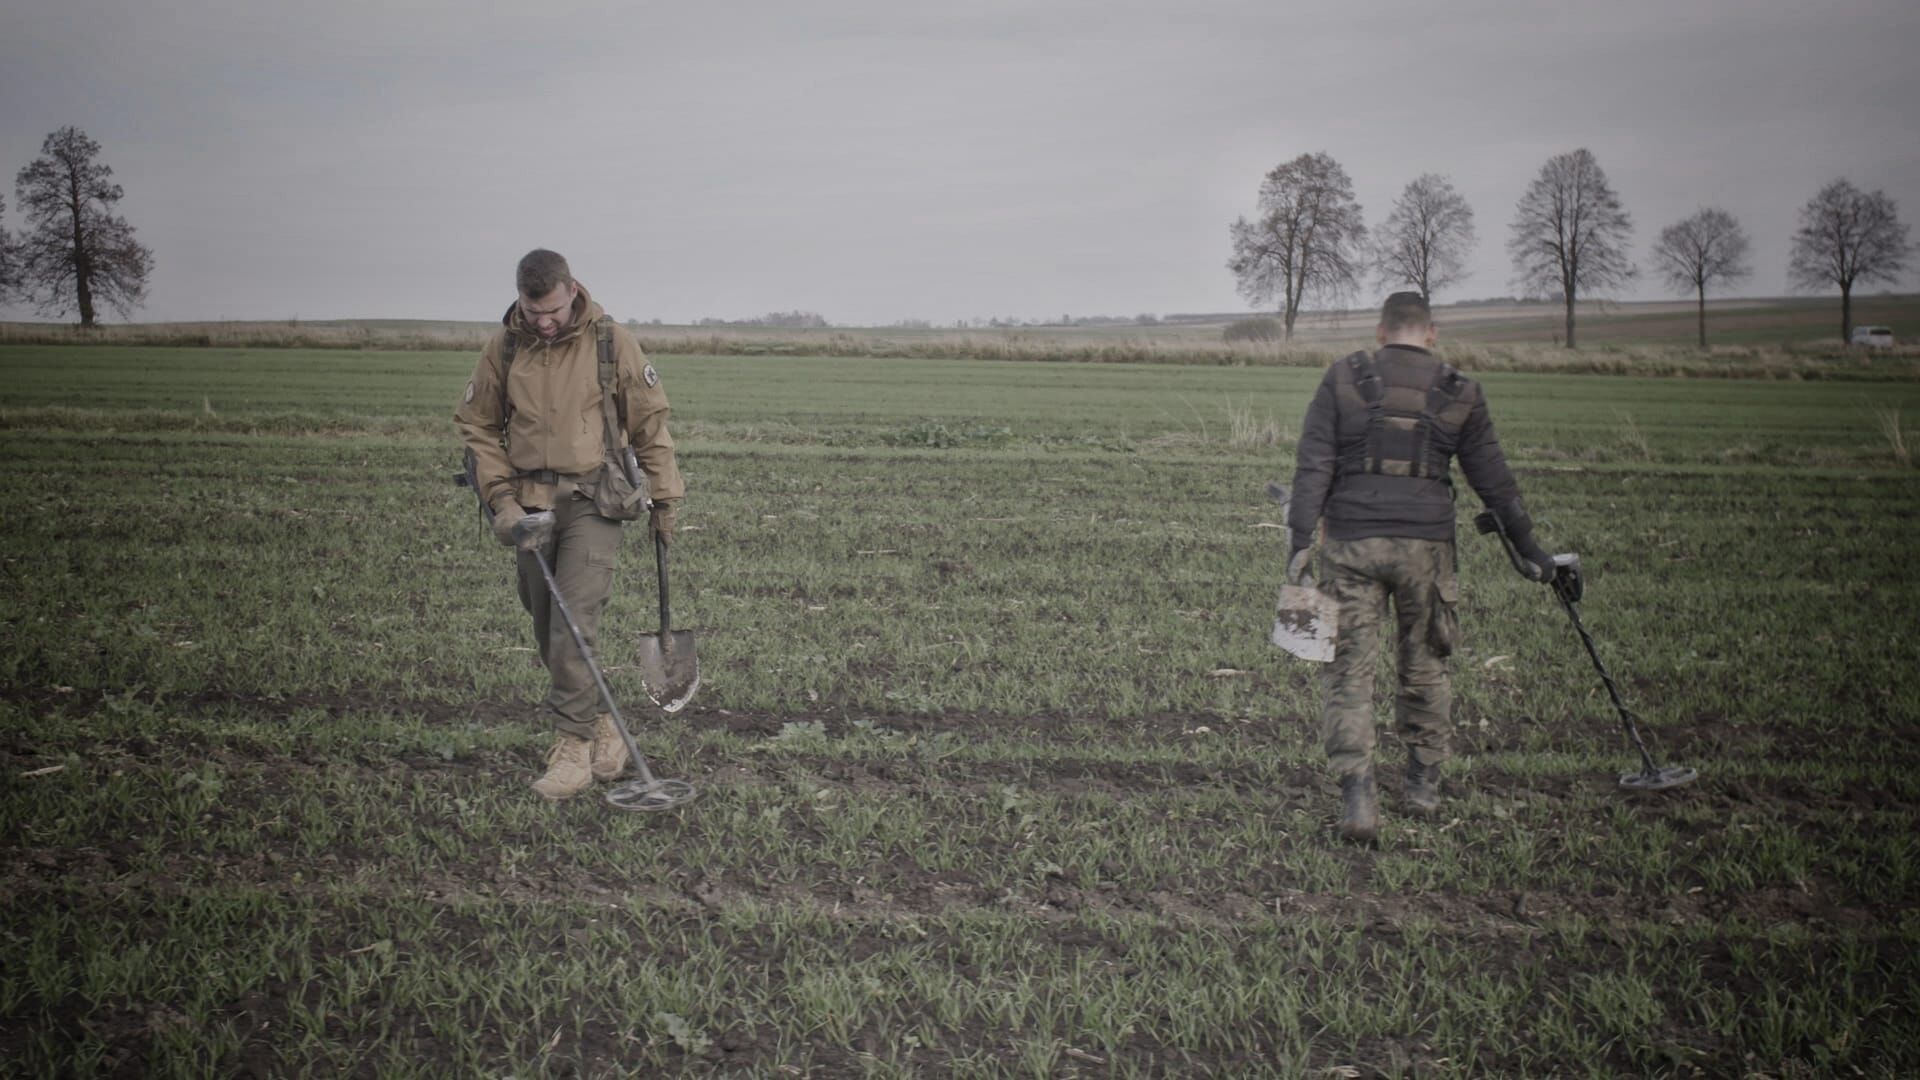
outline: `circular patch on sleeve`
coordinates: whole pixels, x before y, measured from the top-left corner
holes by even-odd
[[[650,362],[644,365],[643,372],[643,379],[646,386],[651,387],[655,386],[659,381],[659,376],[653,365]]]
[[[470,380],[466,387],[465,394],[465,402],[470,404],[474,398],[475,388],[473,381]]]

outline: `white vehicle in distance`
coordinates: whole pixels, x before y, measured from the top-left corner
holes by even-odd
[[[1850,341],[1851,345],[1872,348],[1893,348],[1894,341],[1891,329],[1885,326],[1860,325],[1853,329]]]

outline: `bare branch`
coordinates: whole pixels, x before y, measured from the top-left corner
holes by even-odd
[[[1705,323],[1705,299],[1708,286],[1744,278],[1751,272],[1747,262],[1749,240],[1738,221],[1719,208],[1703,208],[1691,216],[1663,229],[1652,250],[1656,272],[1673,291],[1696,294],[1698,301],[1698,337],[1701,348],[1707,347]]]
[[[1583,148],[1550,158],[1518,203],[1508,246],[1515,270],[1515,283],[1525,294],[1557,296],[1565,301],[1567,346],[1575,346],[1574,310],[1578,292],[1625,284],[1638,273],[1627,255],[1632,222],[1592,153]]]
[[[1346,171],[1326,153],[1304,154],[1271,170],[1264,179],[1259,196],[1259,215],[1252,223],[1242,217],[1229,226],[1234,254],[1227,265],[1236,277],[1241,293],[1255,304],[1279,300],[1286,337],[1291,338],[1297,317],[1306,301],[1339,299],[1355,291],[1362,266],[1365,231],[1362,214]]]
[[[134,239],[134,228],[109,210],[124,195],[121,186],[111,182],[112,168],[95,161],[101,147],[77,128],[63,127],[47,136],[40,156],[16,175],[16,191],[30,227],[20,237],[16,261],[20,290],[43,314],[59,317],[77,309],[83,326],[95,325],[97,300],[125,315],[142,304],[153,263],[152,251]]]
[[[4,198],[0,198],[0,303],[11,296],[19,284],[18,257],[14,239],[4,226]]]
[[[1896,204],[1880,190],[1865,194],[1843,178],[1825,185],[1800,211],[1800,224],[1794,235],[1789,265],[1790,279],[1796,287],[1815,290],[1838,286],[1842,294],[1842,341],[1852,333],[1851,294],[1855,284],[1897,280],[1912,253],[1907,226],[1898,221]]]
[[[1466,278],[1465,263],[1476,243],[1472,208],[1444,176],[1425,173],[1407,184],[1385,222],[1374,230],[1371,259],[1377,282],[1383,286],[1403,284],[1413,287],[1430,301],[1433,293]]]

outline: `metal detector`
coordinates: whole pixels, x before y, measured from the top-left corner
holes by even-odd
[[[1600,657],[1593,639],[1584,626],[1578,606],[1584,591],[1577,554],[1559,554],[1553,556],[1551,585],[1557,600],[1567,613],[1622,721],[1623,727],[1641,757],[1642,771],[1620,773],[1619,786],[1633,790],[1656,791],[1672,789],[1691,783],[1699,777],[1696,769],[1680,766],[1656,766],[1640,733],[1636,715],[1623,703],[1615,682]],[[1496,534],[1511,562],[1525,577],[1536,578],[1536,567],[1520,554],[1499,518],[1489,509],[1475,516],[1475,525],[1479,532]]]
[[[517,539],[524,531],[528,549],[534,556],[554,602],[591,673],[602,700],[611,715],[614,727],[628,750],[630,766],[639,778],[616,783],[604,795],[607,802],[620,810],[650,812],[677,808],[695,799],[698,790],[685,781],[655,778],[626,724],[602,672],[559,587],[543,551],[544,544],[554,525],[554,514],[549,510],[527,515],[515,528]],[[465,457],[464,484],[476,493],[484,520],[491,526],[493,514],[477,484],[475,457],[469,448]]]

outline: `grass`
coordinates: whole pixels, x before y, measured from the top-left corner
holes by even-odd
[[[1334,843],[1311,672],[1263,643],[1284,542],[1261,484],[1290,472],[1289,433],[1319,376],[1306,369],[663,356],[691,492],[675,561],[675,619],[699,632],[703,691],[677,718],[647,714],[622,642],[651,625],[650,568],[631,543],[601,652],[658,771],[695,780],[702,799],[673,816],[618,816],[592,798],[549,807],[525,791],[546,742],[532,715],[542,690],[504,559],[449,478],[457,460],[447,416],[472,363],[457,353],[0,348],[0,441],[9,530],[0,561],[0,1053],[22,1073],[624,1074],[699,1068],[748,1075],[1428,1075],[1909,1074],[1920,1068],[1919,763],[1912,749],[1920,666],[1901,631],[1920,597],[1905,564],[1917,479],[1874,416],[1920,405],[1920,383],[1769,382],[1488,374],[1495,417],[1549,547],[1580,550],[1590,578],[1584,615],[1663,761],[1699,767],[1701,783],[1665,797],[1626,795],[1612,779],[1635,762],[1564,618],[1479,536],[1461,537],[1464,647],[1455,664],[1457,744],[1441,820],[1409,820],[1386,781],[1388,832],[1378,852]]]

